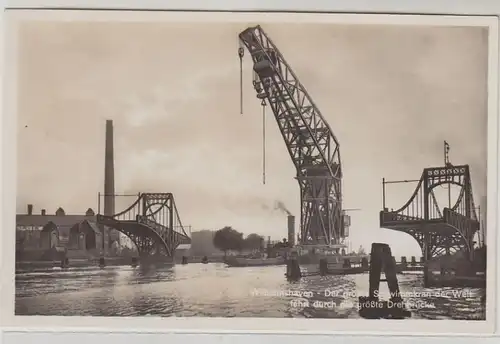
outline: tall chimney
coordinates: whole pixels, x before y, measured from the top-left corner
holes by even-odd
[[[114,158],[113,135],[113,120],[106,120],[105,148],[105,166],[104,189],[104,205],[103,214],[106,216],[110,216],[114,215],[115,211],[114,202],[115,201],[114,196],[115,191],[114,182]]]
[[[295,217],[291,215],[288,215],[287,219],[288,223],[288,242],[291,246],[295,246]]]
[[[32,215],[33,213],[33,206],[32,204],[28,204],[27,207],[27,211],[28,215]]]

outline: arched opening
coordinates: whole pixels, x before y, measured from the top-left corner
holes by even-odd
[[[457,203],[460,199],[460,197],[462,190],[462,186],[451,183],[443,183],[432,188],[431,195],[429,200],[430,212],[430,217],[435,218],[440,217],[436,210],[438,209],[442,216],[444,208],[448,208],[452,209]],[[457,212],[460,212],[460,209],[456,209]]]
[[[96,234],[93,230],[89,230],[85,235],[85,249],[87,250],[91,250],[96,249]]]
[[[85,221],[84,222],[78,223],[71,227],[69,234],[69,246],[71,249],[84,250],[92,250],[97,248],[97,244],[96,233],[92,226],[89,222]]]
[[[40,236],[40,238],[41,248],[46,249],[50,249],[59,245],[59,232],[57,226],[52,222],[50,222],[45,225],[41,231]]]
[[[50,240],[49,242],[50,248],[57,247],[59,243],[59,237],[57,231],[58,230],[53,230],[50,234]]]
[[[80,233],[79,224],[77,223],[70,228],[69,233],[69,237],[68,244],[69,248],[74,249],[79,249],[80,247],[80,243],[79,245],[80,239]]]

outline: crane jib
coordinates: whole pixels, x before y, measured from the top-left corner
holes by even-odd
[[[254,63],[254,70],[258,76],[259,81],[254,80],[254,86],[258,91],[263,89],[267,92],[258,92],[257,98],[262,99],[267,97],[270,89],[273,85],[280,84],[285,85],[287,80],[281,74],[288,74],[293,77],[295,86],[290,84],[278,91],[283,91],[288,100],[292,102],[292,107],[287,109],[293,122],[299,120],[303,123],[294,126],[303,132],[299,135],[304,136],[305,130],[312,141],[317,140],[317,136],[326,133],[334,144],[337,151],[339,144],[328,124],[322,117],[305,90],[293,72],[277,49],[259,26],[245,30],[240,36],[240,39],[250,52]],[[319,150],[318,155],[322,160],[323,165],[329,168],[335,160],[335,156],[326,156],[323,150]],[[310,109],[314,109],[312,119],[321,123],[317,126],[313,126],[305,124],[307,120],[304,117]],[[311,104],[311,106],[302,105],[305,99],[299,98],[306,98]],[[338,175],[332,170],[330,170],[331,175]],[[316,142],[314,142],[316,146],[320,145]],[[299,92],[303,95],[298,96]]]
[[[254,75],[253,85],[259,99],[265,99],[274,115],[290,156],[296,168],[301,198],[301,244],[340,244],[347,235],[342,210],[342,174],[339,145],[330,127],[278,49],[259,25],[245,29],[239,36],[241,44],[239,54],[242,59],[241,47],[245,46],[252,58]]]

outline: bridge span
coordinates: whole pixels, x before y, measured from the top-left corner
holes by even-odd
[[[141,257],[154,256],[160,258],[164,258],[171,259],[179,245],[191,245],[191,239],[185,230],[180,219],[175,202],[174,197],[172,193],[139,193],[133,203],[122,211],[111,216],[107,216],[99,213],[97,217],[98,224],[110,227],[122,233],[132,240],[136,246]],[[118,197],[122,195],[115,195]]]
[[[472,262],[474,251],[474,237],[481,227],[477,216],[473,196],[469,165],[454,166],[447,164],[443,167],[433,167],[424,169],[419,180],[414,180],[417,184],[415,190],[408,201],[400,208],[396,210],[389,210],[386,206],[386,184],[395,183],[401,183],[383,180],[383,209],[380,213],[380,227],[400,231],[410,235],[419,243],[425,263],[441,256],[450,255],[458,253],[462,254],[468,262]],[[454,203],[450,203],[448,207],[440,208],[435,193],[436,186],[447,186],[456,185],[459,189],[458,197]],[[458,267],[467,270],[466,266]],[[463,270],[460,274],[467,274]]]

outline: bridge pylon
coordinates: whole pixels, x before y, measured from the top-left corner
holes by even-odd
[[[412,236],[418,243],[421,248],[425,263],[426,262],[440,256],[453,254],[461,251],[470,262],[473,258],[474,246],[473,237],[480,227],[473,198],[470,170],[468,165],[453,166],[447,163],[448,166],[425,168],[419,180],[391,181],[383,180],[383,209],[380,213],[380,227],[404,232]],[[413,182],[417,183],[415,190],[408,201],[400,208],[396,210],[389,210],[386,206],[386,184]],[[439,186],[445,186],[449,189],[453,184],[460,189],[455,203],[449,203],[448,207],[440,208],[434,190]]]
[[[116,214],[109,216],[97,214],[97,223],[117,230],[127,236],[134,242],[141,257],[150,256],[155,256],[161,258],[172,258],[177,247],[182,244],[190,244],[191,240],[181,223],[173,195],[170,193],[141,193],[134,195],[135,201],[124,210]],[[122,195],[115,195],[118,197]]]

